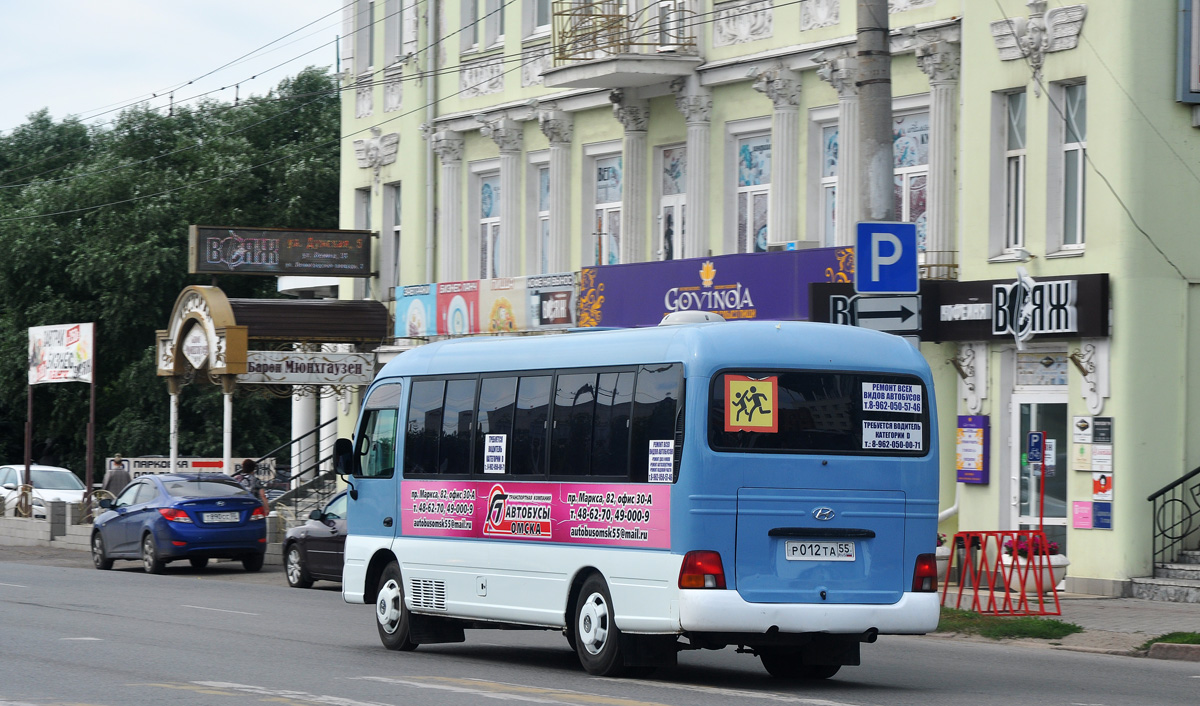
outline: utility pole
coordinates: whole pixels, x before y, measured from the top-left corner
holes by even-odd
[[[866,221],[895,221],[893,160],[891,61],[889,41],[888,0],[857,0],[857,82],[859,101],[860,168],[859,173],[861,200],[860,217]]]

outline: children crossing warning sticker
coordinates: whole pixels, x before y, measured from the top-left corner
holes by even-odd
[[[725,375],[725,431],[750,431],[772,433],[778,432],[778,376],[770,376],[759,378],[737,375]]]

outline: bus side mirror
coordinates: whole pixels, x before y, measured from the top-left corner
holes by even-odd
[[[353,475],[353,446],[350,440],[346,438],[338,438],[335,442],[333,450],[335,472],[339,475]]]

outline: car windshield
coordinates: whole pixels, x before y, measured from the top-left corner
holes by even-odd
[[[31,480],[34,488],[53,490],[84,490],[84,485],[74,473],[69,471],[59,471],[31,469]]]
[[[240,495],[249,495],[248,491],[241,486],[233,482],[202,480],[189,481],[181,480],[163,482],[168,494],[174,497],[214,497]]]

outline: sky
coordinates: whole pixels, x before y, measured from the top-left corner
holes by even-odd
[[[114,119],[120,107],[147,100],[151,106],[167,105],[172,88],[177,103],[211,90],[210,98],[233,103],[236,83],[241,98],[263,94],[308,65],[334,68],[337,58],[335,39],[341,31],[341,0],[0,0],[0,133],[7,134],[26,121],[28,115],[46,107],[56,122],[72,115],[98,125]],[[265,49],[228,67],[223,66],[269,44]]]

